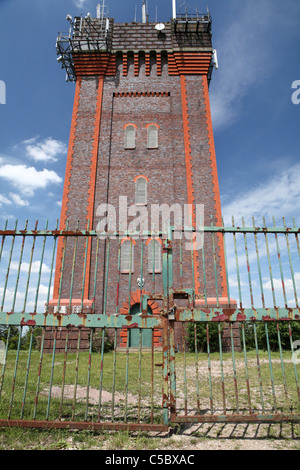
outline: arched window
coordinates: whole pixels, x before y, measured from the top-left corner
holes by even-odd
[[[127,239],[123,241],[122,240],[121,249],[121,272],[124,273],[133,273],[134,271],[134,243],[131,239]]]
[[[161,243],[160,241],[152,238],[148,244],[148,269],[149,273],[160,273],[162,270],[161,249]]]
[[[143,176],[139,176],[135,181],[135,204],[147,204],[147,179]]]
[[[150,149],[158,148],[158,126],[155,124],[150,124],[147,128],[147,148]]]
[[[127,149],[134,149],[135,147],[136,128],[137,127],[132,124],[129,124],[124,127],[124,148]]]

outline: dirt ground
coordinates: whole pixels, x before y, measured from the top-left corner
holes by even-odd
[[[147,433],[144,437],[145,449],[149,448],[161,450],[189,450],[193,451],[206,450],[300,450],[300,425],[291,423],[274,423],[270,424],[258,423],[260,424],[200,423],[202,424],[183,425],[179,428],[172,429],[170,433]],[[123,449],[135,449],[140,438],[140,435],[129,434],[121,446],[124,445]],[[116,447],[114,433],[108,433],[107,438],[102,441],[102,450],[110,450]],[[99,396],[99,391],[90,387],[89,394],[89,403],[94,404],[98,403]],[[64,391],[65,398],[72,398],[74,394],[74,385],[66,385]],[[86,396],[86,388],[77,386],[77,400],[85,400]],[[102,403],[110,402],[112,398],[111,393],[103,390],[102,397]],[[53,396],[60,396],[62,388],[53,386],[52,391]],[[76,444],[70,435],[69,442],[69,449],[76,450]],[[124,396],[116,392],[115,397],[115,403],[123,400]],[[137,400],[135,396],[128,394],[128,403],[133,403]],[[48,393],[47,388],[43,392]]]
[[[268,424],[200,424],[182,427],[177,433],[166,439],[165,444],[159,449],[203,450],[300,450],[300,426],[293,424],[279,424],[275,423],[270,425]]]

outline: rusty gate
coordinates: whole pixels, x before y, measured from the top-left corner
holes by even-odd
[[[1,282],[0,291],[0,426],[49,427],[87,429],[138,429],[165,430],[173,423],[216,422],[251,422],[300,421],[300,392],[298,378],[300,367],[300,313],[299,309],[300,265],[299,229],[294,222],[288,227],[283,219],[282,226],[266,226],[265,221],[259,228],[255,223],[239,226],[205,226],[197,231],[186,227],[181,236],[172,228],[166,235],[149,233],[133,237],[132,233],[102,237],[94,230],[54,230],[24,227],[1,230],[0,267]]]

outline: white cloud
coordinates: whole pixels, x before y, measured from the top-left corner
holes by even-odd
[[[226,204],[223,204],[223,215],[225,223],[231,223],[231,216],[234,216],[236,223],[240,224],[243,215],[245,218],[245,222],[250,220],[252,225],[251,216],[258,217],[261,225],[263,215],[269,220],[272,216],[276,217],[297,217],[300,211],[300,187],[299,183],[300,177],[300,164],[296,164],[275,174],[267,180],[257,186],[242,192],[237,192],[233,200]]]
[[[87,0],[73,0],[76,7],[81,8],[85,7],[87,3]]]
[[[30,203],[26,200],[22,199],[20,195],[13,193],[9,193],[9,195],[12,200],[14,204],[21,207],[22,206],[28,206],[29,204]]]
[[[4,178],[21,191],[21,193],[27,196],[32,196],[37,189],[44,189],[47,185],[52,184],[59,184],[62,182],[62,178],[54,171],[52,171],[45,169],[41,171],[36,170],[36,168],[32,167],[28,167],[24,165],[13,165],[7,164],[0,167],[0,177]]]
[[[7,205],[11,204],[11,201],[6,197],[0,194],[0,208],[3,204],[7,204]]]
[[[285,289],[287,295],[290,295],[294,293],[294,284],[292,278],[287,278],[289,279],[284,279],[284,283]],[[296,293],[298,292],[299,294],[300,290],[300,273],[296,272],[295,274],[294,272],[294,278]],[[274,278],[273,281],[273,285],[275,290],[282,290],[282,283],[281,278]],[[263,285],[264,289],[272,290],[272,286],[271,281],[268,281]]]
[[[38,162],[44,161],[49,162],[55,162],[59,159],[56,157],[67,153],[67,146],[62,142],[52,138],[51,137],[47,138],[40,142],[37,142],[37,137],[23,141],[26,147],[26,152],[29,157],[35,161]]]
[[[40,268],[40,263],[39,261],[35,261],[31,263],[31,273],[38,273]],[[27,273],[29,272],[29,268],[30,266],[28,262],[22,262],[21,265],[20,271],[23,272]],[[50,268],[44,262],[42,265],[42,272],[43,274],[48,273],[50,273]],[[12,270],[18,270],[19,268],[19,263],[15,261],[12,261],[10,266]]]

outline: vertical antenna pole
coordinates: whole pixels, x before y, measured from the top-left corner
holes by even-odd
[[[146,0],[143,0],[142,13],[142,22],[145,23],[146,23]]]
[[[173,10],[172,16],[173,20],[176,19],[176,0],[172,0],[172,12]]]

